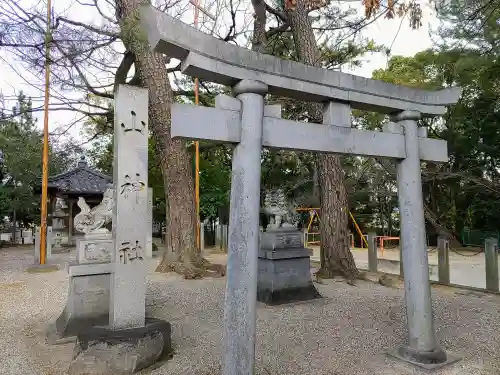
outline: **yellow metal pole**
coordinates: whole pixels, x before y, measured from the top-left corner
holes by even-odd
[[[47,202],[48,194],[47,190],[48,180],[48,118],[48,111],[50,91],[50,54],[51,32],[51,0],[47,0],[47,26],[45,38],[45,51],[46,55],[45,62],[45,85],[44,108],[43,144],[42,163],[42,186],[41,209],[41,220],[40,243],[40,264],[46,264],[46,252],[47,230]]]
[[[363,235],[362,232],[359,227],[351,212],[349,211],[350,216],[353,221],[354,224],[356,229],[358,232],[363,242],[366,244],[366,245],[368,249],[368,245],[367,241]]]
[[[312,216],[310,213],[310,218],[307,229],[307,232],[309,232],[313,222],[314,218],[317,214],[318,213],[314,210],[313,210],[309,212],[312,212]]]
[[[196,240],[197,248],[201,250],[200,235],[200,199],[199,166],[199,143],[197,140],[195,143],[195,191],[196,213],[196,221],[197,225],[196,230]],[[199,0],[195,0],[194,9],[194,25],[196,29],[198,27],[199,7]],[[195,100],[195,105],[199,105],[199,82],[198,78],[195,78],[194,86]]]

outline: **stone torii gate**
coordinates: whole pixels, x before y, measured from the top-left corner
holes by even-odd
[[[439,367],[458,359],[442,350],[437,344],[431,303],[420,166],[420,161],[448,162],[446,141],[427,138],[426,128],[418,128],[417,121],[423,116],[444,115],[447,106],[457,102],[462,91],[458,88],[432,91],[419,90],[314,67],[261,54],[226,43],[201,32],[151,7],[141,7],[141,22],[153,50],[181,60],[183,72],[188,75],[232,87],[235,98],[220,94],[216,99],[216,108],[199,107],[183,104],[173,104],[171,136],[234,144],[230,206],[230,217],[226,291],[224,309],[223,375],[252,375],[254,366],[259,233],[259,209],[261,154],[262,147],[392,158],[398,160],[397,170],[399,205],[401,217],[401,239],[409,343],[392,352],[394,356],[429,369]],[[280,107],[264,105],[264,97],[267,93],[324,103],[323,124],[304,123],[280,119]],[[392,122],[386,125],[382,132],[361,130],[351,127],[351,108],[367,109],[391,115]]]

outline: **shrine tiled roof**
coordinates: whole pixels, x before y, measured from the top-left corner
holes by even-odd
[[[112,177],[103,174],[89,167],[83,155],[78,162],[77,167],[66,172],[53,176],[49,176],[48,181],[48,189],[57,191],[61,193],[74,194],[102,194],[109,186],[112,182]]]

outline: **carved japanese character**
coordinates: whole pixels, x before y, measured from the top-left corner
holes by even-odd
[[[131,120],[131,127],[127,127],[124,123],[121,123],[121,127],[123,128],[125,133],[132,131],[136,131],[142,134],[144,134],[144,130],[146,126],[145,122],[141,120],[139,125],[136,124],[136,118],[137,116],[134,110],[130,111],[132,119]]]
[[[136,240],[133,246],[130,241],[126,241],[122,242],[117,252],[123,253],[119,255],[120,263],[124,264],[128,264],[128,261],[132,262],[135,260],[144,260],[142,249],[142,246],[139,245],[139,241]]]
[[[130,249],[130,241],[124,241],[126,242],[122,242],[118,250],[119,254],[121,251],[122,255],[121,253],[119,257],[120,259],[120,263],[125,264],[127,264]]]
[[[146,185],[145,184],[141,179],[140,181],[140,174],[136,172],[136,180],[132,181],[131,177],[127,174],[124,179],[125,179],[125,181],[120,187],[121,189],[120,194],[124,195],[125,198],[128,198],[128,194],[134,192],[136,192],[136,201],[138,201],[138,195],[137,193],[142,190],[143,190]]]
[[[142,248],[139,244],[139,241],[136,240],[135,243],[135,247],[134,245],[131,249],[131,252],[129,258],[130,261],[137,260],[135,259],[144,260]]]

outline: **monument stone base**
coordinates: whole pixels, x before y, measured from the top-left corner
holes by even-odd
[[[109,231],[100,230],[92,233],[87,233],[84,237],[77,239],[77,260],[79,264],[88,263],[102,263],[111,261],[111,255],[114,250],[114,245],[112,235]]]
[[[85,331],[94,326],[104,326],[108,325],[109,319],[109,304],[111,263],[95,263],[93,264],[77,264],[68,266],[69,280],[69,290],[67,303],[63,311],[56,321],[50,325],[47,334],[47,342],[50,344],[56,344],[75,340],[78,334]]]
[[[404,346],[387,353],[391,356],[430,371],[439,369],[443,367],[454,363],[460,360],[461,358],[450,353],[446,353],[444,350],[440,349],[430,352],[419,352],[407,346]]]
[[[261,234],[261,250],[259,250],[259,263],[257,297],[258,301],[271,305],[275,305],[321,298],[320,294],[316,289],[311,279],[311,273],[310,256],[312,251],[303,247],[303,237],[301,232],[295,229],[287,229],[270,230]]]
[[[171,343],[171,328],[170,323],[152,318],[146,318],[145,325],[141,327],[119,330],[101,327],[93,327],[83,332],[79,332],[74,352],[74,360],[69,369],[69,374],[74,375],[86,373],[113,374],[131,374],[162,361],[168,360],[173,354]]]
[[[113,241],[111,233],[104,228],[85,235],[85,236],[77,241],[77,263],[68,266],[69,282],[69,290],[67,303],[63,311],[54,323],[50,325],[47,334],[47,343],[52,344],[74,341],[79,333],[95,326],[108,326],[109,320],[110,276],[112,271],[110,262],[113,249]]]

